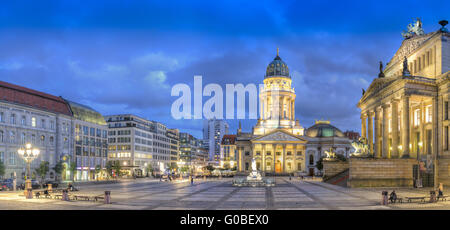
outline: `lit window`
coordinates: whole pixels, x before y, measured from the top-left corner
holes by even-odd
[[[428,105],[426,108],[426,122],[429,123],[427,122],[432,122],[432,105]]]
[[[418,109],[417,108],[414,112],[414,125],[416,126],[420,125],[420,110]]]
[[[32,127],[36,127],[36,118],[34,117],[31,118],[31,123]]]

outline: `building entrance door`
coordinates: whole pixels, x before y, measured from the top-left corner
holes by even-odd
[[[313,176],[314,174],[314,168],[309,168],[309,176]]]
[[[275,165],[275,172],[277,173],[281,173],[282,172],[281,167],[281,162],[277,162]]]

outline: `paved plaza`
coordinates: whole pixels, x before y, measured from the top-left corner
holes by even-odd
[[[114,209],[137,210],[169,210],[173,209],[184,210],[229,210],[262,210],[266,209],[273,210],[342,210],[367,209],[371,210],[378,209],[450,209],[450,202],[428,203],[407,203],[384,206],[380,205],[381,195],[382,190],[393,190],[391,189],[355,189],[345,188],[324,183],[317,180],[303,180],[278,177],[276,181],[276,187],[233,187],[230,179],[219,179],[198,180],[192,185],[186,180],[171,182],[162,182],[158,180],[142,179],[111,184],[91,185],[80,186],[79,194],[88,195],[102,195],[106,189],[111,191],[112,204],[105,204],[101,202],[85,201],[65,201],[50,199],[32,199],[28,200],[23,197],[22,192],[0,192],[0,209],[55,209],[59,210],[74,209]],[[395,189],[400,197],[410,196],[427,195],[429,189]]]

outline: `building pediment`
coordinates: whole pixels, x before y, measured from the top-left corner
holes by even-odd
[[[261,136],[256,137],[251,140],[253,142],[261,142],[259,141],[266,142],[276,141],[279,142],[305,142],[307,141],[299,136],[295,135],[282,130],[275,130],[271,132]]]

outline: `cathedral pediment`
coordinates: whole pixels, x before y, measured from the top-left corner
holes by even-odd
[[[296,141],[305,142],[307,141],[299,136],[294,135],[285,131],[279,130],[275,130],[267,134],[260,136],[257,137],[251,140],[252,142],[255,141],[276,141],[280,142],[285,141],[289,142]]]

